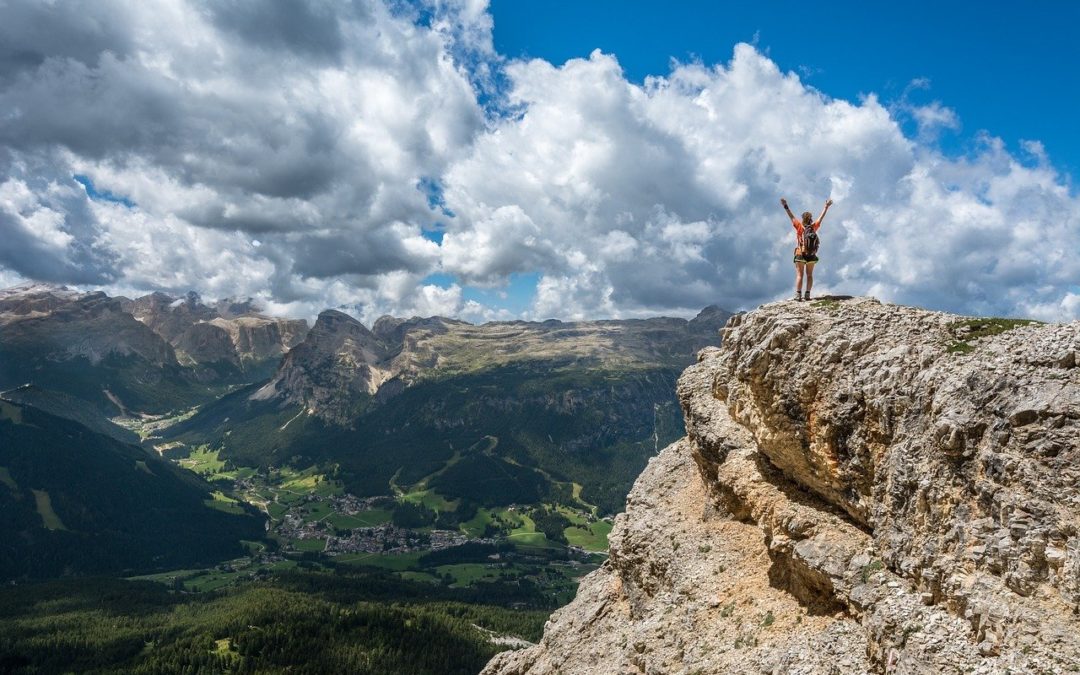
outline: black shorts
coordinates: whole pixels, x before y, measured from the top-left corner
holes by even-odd
[[[799,263],[812,264],[816,263],[819,260],[817,255],[803,255],[795,254],[794,257],[793,262],[797,264]]]

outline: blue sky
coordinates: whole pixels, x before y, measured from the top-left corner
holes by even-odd
[[[1075,175],[1080,167],[1080,137],[1075,124],[1080,106],[1080,2],[1061,0],[1029,2],[900,2],[848,1],[821,3],[768,0],[749,2],[570,0],[492,0],[495,50],[510,58],[542,58],[557,64],[589,54],[596,47],[617,57],[629,80],[641,82],[648,75],[667,75],[671,60],[726,63],[736,42],[753,43],[783,69],[799,73],[804,82],[831,97],[855,101],[872,91],[886,103],[900,99],[913,81],[926,79],[930,88],[910,90],[908,95],[919,104],[937,100],[958,113],[963,129],[942,138],[943,145],[955,152],[964,152],[976,131],[987,130],[1015,149],[1021,139],[1042,141],[1051,161]]]
[[[960,156],[974,152],[983,131],[999,138],[1024,161],[1036,161],[1020,149],[1021,141],[1039,140],[1051,162],[1073,176],[1080,167],[1080,133],[1076,133],[1075,118],[1080,106],[1080,78],[1076,66],[1080,66],[1080,42],[1074,35],[1080,24],[1080,2],[986,3],[977,8],[965,2],[836,2],[827,4],[785,1],[749,2],[709,2],[674,0],[665,3],[618,0],[492,0],[495,50],[509,59],[540,58],[557,65],[599,49],[616,57],[629,81],[641,83],[647,76],[667,76],[673,59],[683,62],[725,63],[737,42],[752,43],[782,69],[797,72],[804,83],[831,97],[858,101],[873,92],[885,106],[939,102],[957,113],[959,126],[944,130],[934,141],[947,155]],[[499,295],[469,291],[472,298],[517,311],[526,306],[536,290],[518,278]],[[897,114],[908,134],[916,134],[915,121]],[[433,281],[447,283],[455,279],[441,274]]]
[[[797,210],[818,210],[827,197],[837,201],[824,228],[815,292],[872,295],[883,300],[971,314],[1080,319],[1080,259],[1071,253],[1080,237],[1080,135],[1074,131],[1078,97],[1080,2],[978,3],[639,2],[604,0],[391,0],[248,2],[225,0],[97,0],[76,5],[10,0],[0,5],[0,139],[0,286],[35,280],[99,288],[131,296],[155,290],[214,298],[251,296],[275,314],[311,317],[325,307],[345,307],[368,323],[382,314],[461,317],[468,320],[690,316],[711,303],[736,311],[792,295],[792,233],[777,200],[785,195]]]

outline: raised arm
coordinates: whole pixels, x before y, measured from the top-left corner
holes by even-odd
[[[819,227],[827,212],[829,208],[833,203],[832,199],[827,199],[823,210],[820,215],[815,224],[815,230]]]
[[[780,201],[790,220],[794,221],[795,217],[789,207],[787,202],[785,198],[781,198]]]

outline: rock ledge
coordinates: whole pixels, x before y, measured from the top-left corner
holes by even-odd
[[[628,496],[626,512],[617,516],[608,562],[582,582],[577,599],[554,614],[539,645],[497,655],[483,673],[513,675],[557,673],[974,673],[1080,672],[1080,368],[1080,323],[1028,326],[990,322],[991,329],[974,333],[971,319],[858,298],[776,303],[730,319],[720,349],[706,348],[678,382],[688,435],[652,460]]]

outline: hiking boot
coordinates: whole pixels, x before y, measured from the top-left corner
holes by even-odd
[[[808,292],[807,290],[804,294],[803,300],[805,301],[809,301],[811,299],[809,290]]]
[[[802,297],[800,292],[797,291],[795,296],[794,299],[796,301],[802,301]]]

